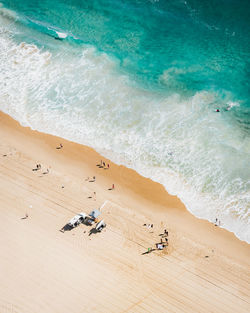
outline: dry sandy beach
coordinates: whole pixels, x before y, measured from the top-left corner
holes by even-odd
[[[113,164],[91,149],[56,137],[40,133],[21,126],[15,121],[1,112],[0,117],[0,234],[0,312],[31,313],[72,313],[103,312],[107,313],[178,312],[238,312],[250,312],[250,271],[249,262],[250,250],[248,244],[237,239],[233,234],[210,223],[196,218],[189,213],[178,198],[168,195],[162,186],[138,175],[132,170]],[[107,199],[107,203],[102,210],[102,216],[108,225],[102,232],[89,236],[90,227],[83,225],[64,233],[58,231],[78,212],[88,212],[101,206]],[[165,228],[169,231],[169,247],[162,251],[156,251],[143,255],[149,246],[153,248]],[[111,165],[107,170],[96,166],[101,160]],[[146,223],[154,224],[152,230],[142,225]],[[41,170],[31,171],[37,164],[41,164]],[[96,176],[95,182],[89,182],[86,178]],[[112,184],[116,185],[114,190],[109,190]],[[62,143],[63,149],[56,149]],[[27,213],[29,218],[22,219]],[[43,174],[48,168],[49,174]]]

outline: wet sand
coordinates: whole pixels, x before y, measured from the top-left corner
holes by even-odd
[[[22,127],[15,121],[1,112],[0,117],[0,201],[1,205],[0,214],[1,243],[0,256],[0,312],[18,312],[22,313],[47,312],[55,313],[120,312],[205,312],[246,312],[250,310],[250,271],[249,262],[250,250],[248,244],[237,239],[233,234],[210,223],[192,216],[178,198],[168,194],[161,185],[139,175],[135,171],[115,164],[106,159],[90,148]],[[58,231],[78,212],[88,212],[99,207],[106,201],[101,217],[105,219],[107,226],[101,233],[89,235],[91,227],[83,225],[64,233]],[[154,248],[165,228],[169,233],[169,246],[162,251],[154,251],[148,254],[143,254],[150,247]],[[110,165],[109,170],[97,166],[101,160]],[[33,171],[37,164],[41,164],[41,169]],[[143,224],[153,224],[153,228],[148,228]],[[61,142],[63,147],[57,150]],[[110,190],[113,183],[115,188]]]

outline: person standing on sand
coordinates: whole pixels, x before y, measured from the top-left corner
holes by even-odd
[[[114,184],[112,184],[112,188],[114,191],[115,188]]]
[[[220,226],[221,223],[220,222],[217,217],[215,220],[215,224],[213,225],[218,226]]]

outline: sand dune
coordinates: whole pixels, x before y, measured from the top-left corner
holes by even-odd
[[[250,288],[249,245],[238,240],[234,235],[207,222],[197,219],[187,212],[182,203],[176,198],[168,195],[160,185],[140,176],[133,171],[114,164],[103,158],[90,148],[71,143],[59,138],[35,132],[21,126],[1,112],[0,119],[0,231],[0,312],[36,313],[41,312],[57,313],[118,312],[138,313],[149,312],[157,313],[176,312],[248,312],[250,308]],[[103,232],[89,236],[90,227],[83,225],[64,233],[59,231],[73,215],[83,211],[88,213],[108,200],[101,213],[107,224]],[[148,247],[154,247],[165,227],[169,232],[169,248],[143,255]],[[110,169],[104,170],[96,166],[101,158],[110,164]],[[39,162],[43,168],[38,171],[31,171]],[[90,182],[84,179],[96,176],[95,182]],[[144,224],[153,223],[153,228],[148,229]],[[62,149],[56,149],[60,142],[64,144]],[[114,182],[115,190],[108,190]],[[48,169],[49,174],[41,174]],[[28,218],[22,219],[27,212]],[[96,200],[92,195],[96,191]]]

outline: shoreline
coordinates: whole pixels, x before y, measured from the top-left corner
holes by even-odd
[[[1,176],[1,202],[4,208],[1,216],[3,228],[7,220],[14,232],[16,226],[20,231],[20,237],[7,231],[2,238],[6,240],[1,253],[2,257],[10,253],[6,242],[10,241],[15,247],[19,247],[22,236],[26,237],[29,232],[37,235],[31,240],[29,249],[22,251],[18,248],[12,257],[6,257],[0,262],[12,278],[13,267],[20,266],[20,259],[26,258],[23,254],[36,249],[33,245],[45,242],[50,246],[52,238],[56,239],[56,249],[61,252],[67,247],[72,253],[72,261],[75,267],[81,261],[98,266],[105,272],[104,263],[108,269],[112,263],[116,274],[110,269],[112,274],[123,278],[126,283],[122,284],[122,291],[128,292],[128,286],[132,283],[133,269],[129,263],[138,262],[140,268],[146,268],[150,265],[142,263],[141,253],[157,239],[156,233],[168,228],[170,244],[167,251],[162,254],[150,254],[150,259],[156,267],[166,259],[172,264],[174,273],[180,272],[180,264],[185,265],[184,275],[192,269],[191,273],[199,273],[200,277],[207,271],[204,278],[209,276],[212,283],[198,283],[197,290],[204,285],[207,292],[214,292],[212,284],[221,285],[212,274],[214,270],[230,268],[231,274],[227,270],[227,275],[235,275],[233,285],[223,283],[223,290],[208,301],[200,292],[199,296],[203,299],[204,313],[215,307],[215,312],[222,312],[220,303],[214,304],[214,300],[225,292],[225,300],[231,293],[233,298],[231,310],[224,312],[233,312],[240,302],[242,309],[237,312],[244,312],[248,286],[240,280],[242,276],[249,274],[249,260],[250,253],[249,244],[238,239],[234,234],[211,223],[193,216],[176,196],[169,195],[162,185],[140,175],[135,171],[124,166],[115,164],[103,157],[91,148],[54,136],[37,132],[21,125],[6,114],[0,112],[0,122],[1,148],[0,155],[2,171]],[[99,207],[107,199],[111,209],[105,209],[103,213],[109,224],[106,231],[90,241],[84,241],[80,228],[73,232],[80,246],[71,245],[72,234],[61,237],[57,230],[74,214]],[[9,283],[7,273],[1,273],[0,291],[9,286],[2,294],[10,301],[12,291],[16,289],[18,302],[23,295],[22,282],[17,279]],[[119,262],[114,256],[114,264],[109,258],[109,250],[101,247],[108,244],[121,255],[129,250],[128,256],[123,255],[123,267],[119,267]],[[148,278],[147,288],[152,289],[157,296],[157,304],[164,300],[158,292],[154,280]],[[41,175],[31,171],[39,162],[44,170],[49,169],[48,175]],[[20,219],[29,210],[28,222],[33,224],[27,229],[20,223]],[[145,223],[154,223],[154,234],[150,234],[142,225]],[[88,260],[82,259],[82,244],[89,251]],[[101,160],[111,165],[107,170],[97,167]],[[181,306],[172,303],[169,312],[181,311]],[[86,244],[93,242],[98,244],[99,254]],[[63,307],[57,301],[54,311],[60,307],[61,312],[67,311],[67,306]],[[102,311],[97,304],[98,312],[112,312],[110,305]],[[74,280],[76,290],[81,289],[84,284]],[[119,294],[114,283],[109,286],[115,294]],[[60,269],[67,272],[69,263],[65,263]],[[143,285],[139,284],[133,291],[137,294]],[[190,277],[186,277],[185,285],[177,287],[185,289]],[[91,183],[85,179],[96,176],[96,179]],[[156,312],[156,306],[152,305],[149,312]],[[49,276],[45,274],[45,279],[48,284],[51,282]],[[96,287],[100,282],[100,277],[95,277]],[[102,235],[107,236],[105,244],[101,241]],[[122,302],[121,310],[130,306]],[[221,271],[219,275],[223,281],[226,277]],[[211,261],[211,269],[203,260]],[[63,149],[55,149],[61,142]],[[122,223],[130,216],[130,223]],[[116,185],[114,190],[109,190],[112,184]],[[44,236],[36,234],[38,228]],[[48,308],[43,312],[54,312]],[[34,273],[39,269],[32,266]],[[188,311],[196,306],[194,302]],[[36,309],[34,299],[32,309]],[[22,312],[30,312],[26,307]],[[92,195],[96,192],[96,201]],[[87,270],[81,268],[85,275]],[[40,290],[38,285],[34,292]],[[237,294],[241,300],[234,298]],[[33,258],[30,255],[26,262]],[[165,293],[171,292],[168,287]],[[70,295],[74,299],[74,291]],[[45,209],[40,204],[46,204]],[[64,300],[69,303],[69,297]],[[119,235],[120,240],[114,239]],[[123,249],[120,250],[119,241]],[[192,284],[197,283],[195,278]],[[90,296],[95,292],[91,290]],[[119,309],[113,311],[123,312]],[[171,278],[174,282],[176,277]],[[177,299],[181,296],[176,294]],[[21,200],[17,201],[19,195]],[[138,312],[131,310],[127,312]]]
[[[109,159],[103,156],[98,152],[94,148],[77,143],[64,138],[35,130],[34,130],[27,126],[23,126],[9,115],[1,111],[0,112],[0,118],[7,119],[8,126],[16,128],[16,127],[24,134],[28,136],[35,133],[37,140],[43,140],[48,139],[49,145],[53,150],[53,143],[63,142],[71,145],[69,146],[76,152],[70,154],[68,150],[65,156],[72,158],[76,162],[82,163],[81,160],[86,164],[87,162],[90,167],[89,159],[84,158],[84,155],[78,156],[81,154],[89,153],[94,158],[102,160],[107,163],[112,164],[112,167],[118,168],[119,170],[112,173],[114,180],[119,182],[125,190],[133,195],[135,194],[140,197],[156,204],[156,208],[162,210],[161,206],[182,209],[198,220],[207,222],[212,225],[215,224],[207,220],[196,216],[190,212],[182,201],[178,196],[169,194],[168,192],[162,184],[155,181],[140,174],[135,170],[127,167],[123,165],[119,165],[113,162]],[[240,241],[249,244],[248,242],[239,238],[231,231],[221,226],[217,227],[231,234]],[[126,179],[122,179],[122,174],[125,170]],[[132,185],[129,184],[135,180],[139,182]],[[93,164],[90,165],[93,169]]]

